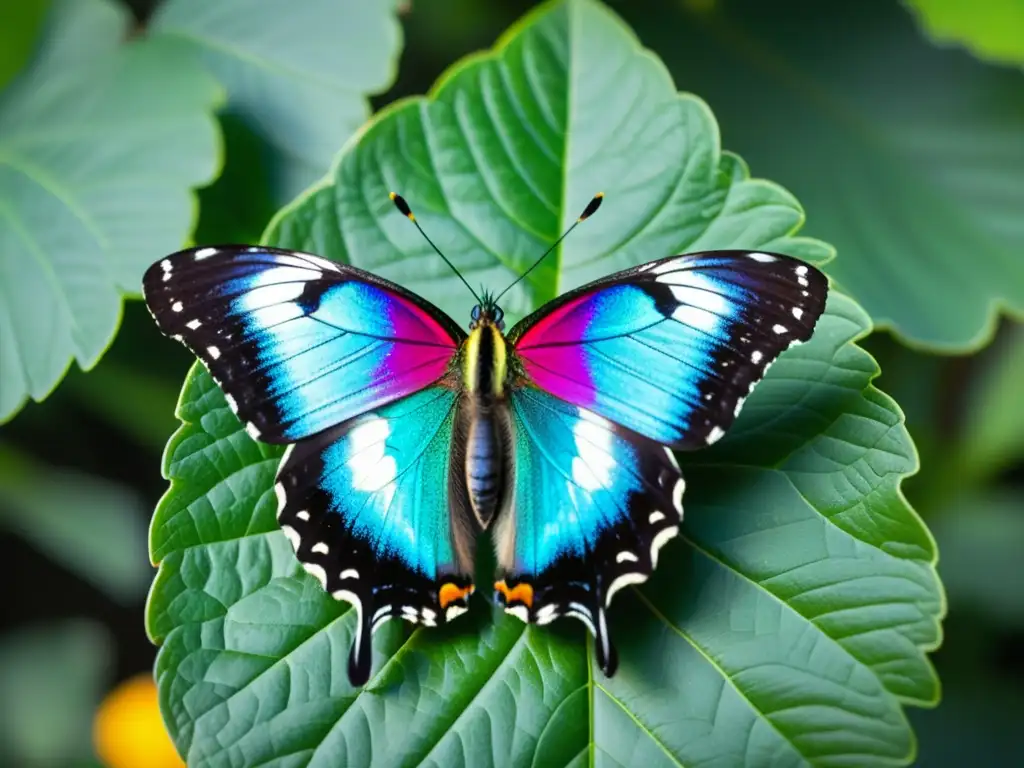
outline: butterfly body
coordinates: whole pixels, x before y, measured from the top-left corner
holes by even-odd
[[[511,440],[508,413],[508,375],[509,351],[502,330],[499,308],[486,305],[474,307],[470,333],[461,348],[463,397],[461,408],[464,427],[456,433],[455,439],[464,443],[455,449],[455,455],[463,458],[467,501],[480,527],[487,528],[507,497]]]
[[[827,284],[820,271],[784,255],[745,251],[717,251],[669,257],[609,276],[563,295],[505,333],[501,308],[487,295],[473,311],[467,333],[429,302],[372,274],[310,255],[266,247],[228,246],[185,250],[156,263],[144,277],[145,298],[162,331],[192,348],[224,390],[229,404],[255,439],[290,445],[279,467],[275,488],[280,525],[304,567],[332,596],[352,603],[357,611],[348,674],[354,685],[367,681],[371,668],[371,633],[390,617],[434,627],[467,611],[478,533],[489,529],[497,553],[495,597],[509,614],[542,626],[563,615],[578,618],[594,634],[597,663],[608,676],[618,663],[608,630],[608,608],[619,589],[645,581],[656,568],[660,549],[680,531],[684,481],[673,451],[700,448],[718,440],[738,414],[744,399],[772,361],[789,345],[808,339],[824,306]]]

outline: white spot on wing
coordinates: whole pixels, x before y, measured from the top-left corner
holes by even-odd
[[[734,411],[734,418],[738,417],[745,402],[746,397],[740,397],[737,401]]]
[[[395,458],[386,454],[386,440],[391,431],[388,421],[376,416],[370,416],[356,425],[350,432],[347,464],[352,473],[352,485],[356,490],[367,491],[377,491],[389,488],[389,498],[384,499],[384,509],[390,505],[390,495],[394,493],[393,483],[397,475],[397,466]]]
[[[674,453],[672,449],[666,446],[664,449],[669,462],[672,467],[677,470],[679,469],[678,463]]]
[[[162,270],[166,273],[171,273],[173,266],[169,259],[163,259],[160,263]]]
[[[712,333],[717,327],[722,317],[732,313],[730,302],[720,293],[720,288],[715,281],[700,273],[690,270],[681,270],[658,276],[658,281],[670,286],[673,297],[681,304],[672,314],[676,320]]]
[[[277,501],[278,509],[278,515],[282,509],[283,510],[286,504],[286,492],[283,484],[277,482],[274,486],[274,490]]]
[[[719,317],[712,313],[699,308],[682,304],[673,311],[672,316],[676,321],[709,333],[714,333],[719,323]]]
[[[174,301],[171,307],[172,311],[176,313],[183,311],[184,306],[181,301]]]
[[[795,270],[796,274],[800,276],[805,276],[808,271],[808,267],[805,265],[798,265]]]
[[[756,261],[766,263],[775,261],[776,257],[765,253],[756,252],[752,253],[748,253],[748,257]]]
[[[775,324],[772,329],[777,335],[786,334],[788,331],[787,327],[780,324]]]
[[[676,511],[681,515],[682,513],[682,499],[685,488],[685,483],[682,477],[677,480],[673,490],[673,505]]]
[[[515,605],[510,607],[505,607],[505,612],[519,619],[525,623],[529,623],[529,612],[525,605]]]
[[[710,431],[706,440],[707,444],[710,445],[716,442],[722,438],[725,434],[724,430],[717,426],[715,426]]]
[[[297,531],[293,528],[282,524],[281,529],[284,534],[291,544],[294,550],[297,550],[300,544],[301,539]]]
[[[225,393],[224,397],[226,402],[233,413],[237,414],[238,410],[237,402],[235,400],[230,394]]]
[[[630,572],[617,577],[611,584],[608,590],[605,601],[605,605],[609,606],[614,595],[621,589],[626,586],[645,582],[648,578],[645,574],[638,572]]]
[[[574,602],[570,602],[568,608],[564,615],[568,616],[572,616],[584,623],[592,634],[596,634],[592,620],[588,609],[580,603]]]
[[[763,358],[763,352],[756,350],[751,353],[750,359],[752,363],[756,364],[760,363]]]
[[[324,542],[318,542],[311,547],[311,552],[325,555],[329,555],[329,546]]]
[[[627,562],[638,562],[639,560],[638,556],[634,553],[628,550],[624,550],[617,553],[616,562],[620,563]]]
[[[197,319],[194,319],[187,322],[186,325],[189,329],[194,330],[198,329],[202,325],[201,321]]]
[[[320,583],[322,587],[326,588],[326,572],[320,565],[313,563],[303,563],[303,567],[306,571],[308,573],[316,578]]]
[[[304,521],[308,521],[310,518],[309,512],[305,510],[300,511],[295,514],[297,518]]]
[[[449,622],[461,615],[467,612],[467,608],[460,605],[451,605],[446,609],[445,616],[445,620]]]
[[[649,519],[649,523],[655,524],[665,519],[665,514],[658,510],[650,512]]]
[[[245,426],[245,430],[253,440],[258,440],[262,433],[252,422],[248,422]]]
[[[208,346],[207,351],[208,355],[214,360],[218,360],[221,355],[219,348],[215,346]]]
[[[342,570],[339,576],[340,580],[350,579],[359,579],[359,574],[357,570],[349,568],[349,569]]]
[[[662,546],[677,535],[679,530],[677,526],[671,526],[658,532],[652,541],[651,548],[651,553],[652,569],[657,568],[658,553]]]
[[[558,617],[558,608],[556,604],[550,603],[537,610],[535,621],[538,625],[544,625],[549,623]]]
[[[804,313],[802,309],[798,307],[793,307],[792,311],[793,317],[800,321]]]
[[[578,455],[573,458],[571,470],[574,482],[585,490],[591,491],[609,487],[611,483],[611,476],[616,464],[613,455],[612,434],[607,427],[608,422],[602,418],[583,409],[578,409],[581,419],[576,422],[573,431]]]
[[[353,634],[354,638],[354,642],[353,653],[358,657],[360,652],[362,632],[358,630],[362,626],[363,614],[362,616],[363,609],[361,601],[356,594],[348,590],[341,589],[331,593],[333,598],[337,600],[344,600],[350,603],[355,609],[357,613],[356,630]]]
[[[208,247],[197,250],[194,255],[195,260],[199,261],[211,257],[217,253],[217,249],[212,247]]]

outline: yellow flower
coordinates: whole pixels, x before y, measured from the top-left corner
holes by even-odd
[[[159,711],[157,690],[151,675],[142,674],[124,682],[110,692],[97,710],[93,730],[95,750],[102,763],[109,768],[184,768],[185,764],[178,755],[165,728]]]

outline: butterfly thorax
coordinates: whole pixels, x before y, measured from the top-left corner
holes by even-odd
[[[469,503],[481,527],[487,528],[504,501],[502,492],[506,485],[508,449],[510,442],[508,412],[506,401],[508,362],[507,344],[502,332],[500,316],[487,308],[482,312],[475,311],[470,334],[464,343],[462,354],[462,369],[464,398],[462,411],[465,445],[465,483]]]

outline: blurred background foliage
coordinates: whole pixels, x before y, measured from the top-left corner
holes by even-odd
[[[160,337],[137,296],[138,277],[152,260],[189,242],[256,241],[275,209],[326,171],[337,148],[376,110],[402,96],[425,93],[447,65],[488,45],[534,4],[525,0],[406,0],[397,4],[346,1],[206,0],[21,0],[0,6],[0,422],[0,569],[5,591],[0,644],[0,764],[18,766],[96,765],[99,756],[109,765],[143,765],[105,745],[103,732],[155,705],[155,692],[136,676],[149,674],[155,653],[145,636],[141,613],[152,571],[146,562],[145,531],[152,508],[166,487],[159,473],[161,449],[177,423],[172,412],[191,356]],[[1024,706],[1024,387],[1024,279],[1024,12],[1014,0],[861,1],[633,0],[609,3],[668,65],[679,88],[707,99],[721,126],[724,147],[740,152],[753,169],[794,191],[808,213],[807,233],[836,244],[839,255],[829,273],[869,311],[880,330],[864,343],[883,368],[878,384],[903,406],[923,469],[903,488],[936,535],[950,608],[944,645],[933,656],[943,684],[943,704],[935,710],[910,710],[924,766],[1024,764],[1017,728]],[[36,237],[60,258],[36,260],[40,275],[27,277],[26,238]],[[32,209],[26,174],[45,179],[52,196]],[[84,228],[69,199],[84,198],[100,232]],[[48,285],[53,306],[34,297],[33,279]],[[74,262],[81,238],[92,275]],[[126,686],[95,715],[102,699],[125,680]],[[104,295],[75,296],[93,281]],[[174,764],[154,747],[152,765]]]

